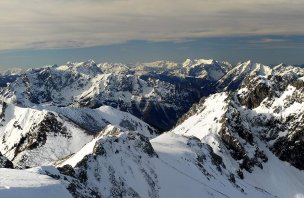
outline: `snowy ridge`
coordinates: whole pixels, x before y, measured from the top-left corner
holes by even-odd
[[[17,166],[24,167],[47,164],[64,157],[81,149],[83,145],[91,140],[92,136],[86,133],[86,131],[70,122],[66,119],[53,112],[33,110],[33,109],[17,107],[13,105],[8,105],[4,103],[2,106],[0,133],[1,140],[0,151]]]
[[[220,121],[227,110],[228,106],[228,102],[224,101],[228,99],[228,94],[224,92],[218,94],[212,95],[205,100],[204,103],[204,107],[203,107],[199,109],[197,114],[195,114],[199,116],[192,116],[183,122],[183,124],[177,126],[173,131],[177,134],[190,136],[194,136],[200,139],[204,138],[205,137],[211,133],[219,133],[221,126],[222,125]],[[205,111],[202,114],[201,111]],[[217,109],[214,108],[216,105]],[[209,128],[212,126],[214,128]]]
[[[260,75],[264,76],[271,75],[272,69],[268,66],[258,63],[254,63],[250,60],[239,64],[226,73],[217,83],[217,87],[218,89],[231,90],[236,90],[240,85],[245,78],[249,76],[253,76]]]
[[[137,131],[143,135],[150,138],[155,137],[160,132],[154,128],[131,114],[126,112],[123,112],[110,106],[102,106],[96,109],[84,108],[66,107],[44,106],[39,106],[35,108],[43,110],[47,110],[59,113],[73,122],[82,128],[86,130],[91,134],[94,134],[102,130],[109,124],[115,125],[117,127],[132,131]]]
[[[85,144],[92,140],[94,135],[103,129],[109,124],[113,124],[125,130],[137,131],[142,134],[150,138],[155,137],[158,131],[142,121],[128,113],[120,111],[111,107],[105,106],[95,110],[91,109],[84,109],[49,107],[45,108],[41,106],[40,109],[23,108],[3,103],[1,117],[0,136],[2,141],[0,147],[0,151],[17,166],[24,167],[31,167],[39,165],[45,165],[65,157],[80,150]]]
[[[231,65],[226,64],[223,62],[221,63],[217,61],[211,59],[205,60],[207,59],[197,59],[193,60],[187,59],[182,65],[185,70],[185,74],[189,76],[197,77],[198,78],[207,79],[211,81],[216,81],[220,79],[225,73],[230,66]]]
[[[77,62],[75,63],[69,62],[65,65],[59,66],[60,67],[55,67],[56,70],[68,71],[72,71],[75,73],[79,73],[90,76],[94,76],[98,74],[102,73],[102,71],[98,66],[93,60],[88,60],[88,61],[77,63]]]

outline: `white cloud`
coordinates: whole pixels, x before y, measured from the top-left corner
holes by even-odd
[[[286,42],[290,41],[288,39],[278,38],[272,38],[264,37],[266,38],[262,38],[255,40],[249,41],[249,43],[256,44],[260,44],[275,43],[279,43]]]
[[[249,1],[237,0],[125,0],[10,0],[2,0],[0,4],[0,50],[7,49],[34,48],[59,48],[82,47],[120,43],[130,40],[148,40],[153,41],[170,40],[179,41],[192,38],[221,36],[293,34],[303,34],[304,2],[300,0],[253,0]]]

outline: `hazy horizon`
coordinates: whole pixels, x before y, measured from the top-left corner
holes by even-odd
[[[303,17],[304,2],[300,0],[270,0],[266,2],[261,0],[249,1],[233,0],[229,1],[219,0],[191,0],[187,1],[175,0],[160,1],[128,0],[101,1],[93,0],[84,1],[80,0],[71,1],[65,0],[29,0],[25,3],[20,0],[2,1],[0,5],[1,16],[0,21],[2,27],[0,33],[0,67],[4,68],[15,67],[39,67],[44,65],[63,64],[68,61],[81,61],[89,59],[93,59],[99,62],[120,62],[125,63],[146,62],[158,60],[169,60],[179,62],[187,58],[209,58],[228,61],[234,63],[250,59],[256,62],[270,65],[282,63],[293,64],[304,64],[304,58],[302,54],[304,48],[304,34]]]

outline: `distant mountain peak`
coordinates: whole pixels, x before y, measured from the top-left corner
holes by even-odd
[[[187,59],[182,63],[183,67],[187,67],[201,65],[210,65],[215,63],[216,61],[212,59],[192,59],[194,60],[187,58],[189,59]]]

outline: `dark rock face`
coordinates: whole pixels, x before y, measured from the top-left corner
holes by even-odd
[[[246,78],[243,83],[241,87],[247,89],[246,91],[238,95],[238,98],[241,104],[246,106],[251,109],[258,107],[265,98],[271,98],[275,96],[277,96],[277,92],[282,91],[287,87],[288,83],[288,82],[284,81],[282,77],[278,76],[268,76],[268,78],[263,76],[251,76],[247,78]]]
[[[7,104],[4,102],[3,101],[1,107],[2,105],[2,107],[0,115],[0,119],[1,121],[5,121],[5,111],[7,107]]]
[[[102,156],[104,155],[105,156],[106,155],[106,151],[104,147],[100,144],[95,144],[93,152],[94,154]]]
[[[140,134],[134,133],[129,133],[128,138],[129,141],[131,141],[131,140],[135,141],[135,147],[140,149],[150,157],[158,157],[157,153],[154,150],[148,138]]]
[[[241,103],[245,105],[245,103],[248,108],[252,109],[259,106],[262,101],[268,96],[270,89],[270,87],[263,83],[261,83],[253,89],[247,97],[243,98],[242,99]]]
[[[303,90],[304,88],[304,80],[302,80],[296,79],[296,80],[292,82],[292,86],[297,87],[295,88],[299,89]]]
[[[46,174],[51,177],[57,180],[62,180],[66,187],[73,197],[78,198],[100,198],[102,197],[100,193],[99,194],[97,190],[86,185],[85,181],[86,176],[84,172],[81,174],[76,175],[75,171],[73,167],[69,165],[65,165],[61,167],[57,167],[58,170],[60,174],[53,174],[46,171]]]
[[[239,162],[240,170],[244,169],[249,172],[251,172],[253,167],[256,166],[263,168],[262,163],[266,162],[268,159],[262,150],[259,149],[258,145],[254,139],[253,131],[248,125],[246,118],[241,110],[238,109],[240,104],[235,94],[230,94],[231,100],[226,102],[230,104],[225,115],[221,121],[223,123],[223,127],[219,133],[220,138],[224,143],[226,147],[230,152],[232,157]],[[251,153],[254,149],[255,153],[253,156]]]
[[[285,136],[277,138],[274,143],[271,147],[271,149],[275,155],[276,154],[281,160],[288,162],[297,168],[301,170],[304,170],[304,166],[303,162],[304,158],[304,121],[303,123],[304,111],[302,114],[298,115],[291,115],[287,118],[286,123],[289,124],[288,129],[289,133]]]
[[[262,163],[267,162],[268,159],[266,155],[258,148],[256,143],[253,141],[250,143],[253,145],[244,144],[240,142],[243,138],[233,135],[233,131],[223,131],[219,134],[227,149],[230,151],[231,155],[235,160],[240,161],[239,166],[240,168],[240,172],[243,168],[244,169],[249,172],[251,172],[253,167],[256,166],[263,168]],[[250,148],[254,148],[255,150],[255,155],[252,157],[250,157],[250,150],[247,150],[248,146]]]
[[[0,168],[12,168],[10,169],[14,168],[14,167],[13,163],[0,153]]]
[[[225,89],[228,90],[234,91],[238,89],[245,78],[245,76],[235,79],[233,78],[236,76],[230,75],[232,76],[227,76],[222,82],[218,81],[216,84],[216,87],[218,91]]]
[[[281,137],[282,138],[278,138],[271,148],[271,149],[275,155],[276,154],[279,158],[281,160],[289,162],[292,165],[301,170],[304,170],[303,160],[304,158],[304,152],[303,154],[304,148],[304,144],[303,140],[299,140],[293,141],[288,140],[287,138]]]
[[[61,174],[62,174],[73,177],[75,176],[75,172],[72,166],[70,165],[65,165],[61,167],[59,167],[57,168]]]
[[[161,131],[166,131],[172,128],[176,121],[178,116],[180,116],[176,113],[180,113],[175,110],[175,109],[171,107],[167,107],[161,104],[156,103],[147,101],[141,101],[139,107],[136,104],[132,105],[131,110],[130,112],[134,115],[140,118],[152,126],[160,130]]]
[[[82,184],[76,180],[74,180],[74,183],[70,183],[68,187],[67,186],[67,190],[71,193],[73,197],[78,198],[101,198],[102,196],[95,190],[88,187],[86,187]],[[79,193],[79,189],[82,189],[81,193],[80,191]]]
[[[6,75],[0,75],[0,88],[8,86],[6,85],[13,82],[19,77],[19,75],[15,75],[10,74]]]
[[[15,156],[16,156],[21,152],[25,150],[32,150],[39,147],[43,146],[46,142],[48,133],[50,133],[56,136],[60,134],[68,138],[70,138],[70,134],[67,133],[67,129],[64,127],[62,123],[58,121],[53,113],[48,112],[48,113],[41,122],[36,124],[31,127],[30,132],[23,136],[19,142],[16,146],[15,151]]]
[[[251,109],[255,108],[261,105],[266,106],[263,108],[273,108],[273,113],[265,114],[259,114],[253,117],[253,120],[250,120],[254,127],[260,127],[259,132],[260,138],[266,141],[271,142],[269,146],[272,152],[280,159],[288,162],[292,165],[301,170],[304,169],[303,163],[304,155],[303,145],[304,133],[303,112],[295,112],[286,116],[282,116],[284,109],[288,108],[296,103],[303,104],[304,100],[303,87],[303,80],[298,79],[296,75],[288,73],[282,76],[268,76],[268,78],[260,76],[256,77],[251,77],[244,81],[242,87],[246,88],[245,91],[238,94],[238,98],[241,104]],[[276,100],[281,97],[285,93],[289,91],[294,90],[290,96],[283,97],[282,102],[278,105],[273,105]],[[260,155],[259,151],[256,155]]]

